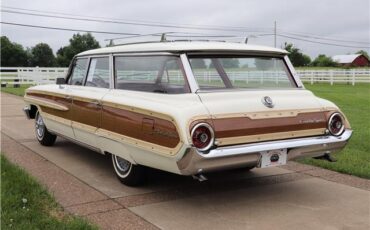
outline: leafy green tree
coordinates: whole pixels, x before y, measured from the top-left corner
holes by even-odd
[[[75,55],[81,52],[92,49],[100,48],[99,42],[89,33],[84,34],[82,35],[78,33],[79,34],[74,34],[72,38],[68,41],[71,43],[67,46],[61,47],[57,52],[57,62],[59,66],[68,66]]]
[[[333,58],[327,56],[323,54],[321,54],[316,57],[312,63],[312,66],[323,67],[335,67],[339,64],[331,59]]]
[[[286,50],[289,52],[288,56],[293,65],[294,66],[298,67],[303,66],[308,66],[311,62],[311,58],[307,55],[303,54],[298,48],[294,47],[294,45],[290,43],[285,43],[284,48]]]
[[[193,60],[192,58],[190,62],[193,69],[204,69],[206,68],[206,64],[204,60],[205,59],[199,58],[194,58]]]
[[[370,60],[369,54],[364,50],[360,50],[355,53],[357,54],[361,54],[368,58]]]
[[[222,64],[224,68],[238,68],[240,64],[239,60],[236,58],[225,58],[221,59]]]
[[[256,58],[255,61],[255,65],[257,70],[263,70],[265,71],[273,68],[273,66],[270,58],[264,58],[260,57],[262,58]]]
[[[16,43],[12,43],[6,36],[1,36],[1,66],[10,67],[21,67],[28,66],[28,58],[27,53],[21,45]]]
[[[30,62],[31,66],[50,67],[56,66],[55,65],[55,57],[52,50],[48,44],[44,43],[40,43],[35,46],[31,48],[30,53]]]

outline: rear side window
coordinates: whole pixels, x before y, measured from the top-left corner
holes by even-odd
[[[82,85],[86,73],[87,63],[87,58],[80,58],[82,59],[78,59],[75,61],[73,66],[71,75],[69,79],[69,84],[72,85]]]
[[[181,65],[179,57],[173,56],[119,56],[115,58],[115,76],[116,88],[119,89],[139,91],[159,93],[175,94],[188,93],[190,92],[190,90],[181,67]]]
[[[109,64],[109,58],[107,57],[101,57],[97,58],[91,58],[87,77],[86,82],[86,86],[89,86],[101,88],[109,88],[110,77]]]

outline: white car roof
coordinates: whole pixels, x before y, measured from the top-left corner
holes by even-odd
[[[209,42],[187,41],[177,41],[173,42],[169,41],[167,42],[158,42],[126,44],[122,45],[115,46],[96,49],[91,50],[83,52],[77,55],[78,56],[90,55],[103,54],[115,53],[136,52],[170,52],[193,51],[219,51],[224,52],[228,51],[245,52],[257,52],[275,54],[287,54],[287,51],[280,49],[264,46],[251,45],[242,43],[220,42]]]

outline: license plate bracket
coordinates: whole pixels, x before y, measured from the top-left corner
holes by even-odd
[[[278,150],[274,150],[264,151],[259,154],[261,154],[261,158],[259,167],[261,168],[272,167],[276,166],[285,165],[287,161],[287,149],[276,149]]]

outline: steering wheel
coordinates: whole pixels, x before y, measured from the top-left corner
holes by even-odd
[[[88,81],[85,83],[90,85],[91,83],[91,86],[100,87],[106,87],[110,85],[104,81],[106,80],[104,80],[100,75],[97,75],[93,76],[93,77],[92,81]]]

